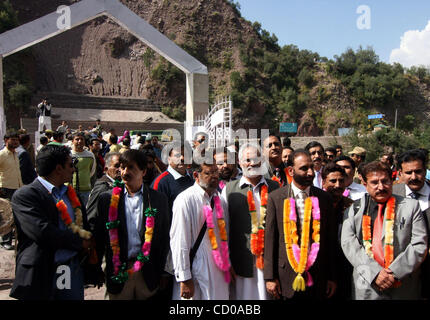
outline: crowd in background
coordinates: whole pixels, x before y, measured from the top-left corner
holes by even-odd
[[[73,131],[64,120],[56,131],[45,130],[36,151],[25,132],[9,132],[4,136],[5,147],[0,153],[0,197],[12,200],[16,222],[18,253],[17,279],[10,295],[20,299],[31,299],[46,291],[45,298],[64,299],[83,299],[84,285],[105,285],[110,299],[298,299],[419,299],[428,297],[428,213],[430,194],[427,165],[428,153],[425,149],[410,150],[400,155],[382,154],[378,161],[366,162],[366,149],[356,145],[346,155],[340,145],[325,148],[316,140],[294,151],[289,139],[270,134],[260,145],[237,142],[213,150],[213,163],[206,158],[202,163],[185,163],[186,150],[198,151],[204,158],[207,135],[197,135],[191,144],[183,143],[180,148],[169,149],[167,159],[162,160],[162,150],[167,146],[160,143],[157,136],[130,135],[128,129],[119,137],[113,128],[106,132],[98,119],[94,126],[85,130],[80,126]],[[45,265],[58,266],[59,260],[84,274],[70,295],[49,291],[50,283],[26,283],[23,260],[39,253],[31,249],[32,243],[44,252]],[[71,196],[63,185],[69,183],[78,195],[84,222],[78,236],[59,221],[48,221],[43,204],[31,196],[37,183],[42,184],[58,204],[63,198],[72,220],[79,218]],[[95,260],[88,268],[80,267],[71,251],[80,252],[84,247]],[[12,250],[14,234],[10,233],[2,236],[2,248]],[[302,228],[311,228],[312,239],[307,241]],[[59,241],[58,248],[45,243],[46,239],[55,240]],[[384,249],[375,239],[382,236],[385,229]],[[285,201],[293,199],[297,216]],[[360,231],[367,228],[372,231],[373,240]],[[56,276],[52,273],[41,278],[49,282]],[[308,250],[296,251],[305,243],[309,244]],[[395,220],[391,232],[387,226],[390,219]],[[361,275],[364,266],[370,275]],[[70,156],[70,171],[65,165]],[[92,236],[82,236],[87,229]],[[389,218],[388,214],[397,214],[397,218]],[[392,201],[397,201],[392,213]],[[394,256],[388,255],[394,246]],[[305,224],[312,219],[312,227]],[[111,230],[119,230],[115,237]],[[369,227],[364,223],[369,216]],[[36,214],[31,210],[40,207]],[[116,211],[117,219],[111,217]]]

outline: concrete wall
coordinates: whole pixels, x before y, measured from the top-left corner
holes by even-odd
[[[345,137],[337,136],[318,136],[316,137],[289,137],[291,141],[291,146],[293,149],[304,148],[309,142],[313,141],[317,141],[321,143],[324,147],[324,148],[338,144],[342,145],[344,153],[350,147],[344,138]]]

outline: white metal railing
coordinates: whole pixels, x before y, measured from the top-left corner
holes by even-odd
[[[209,138],[209,144],[210,148],[217,147],[227,146],[226,145],[231,142],[232,118],[232,110],[233,106],[232,103],[231,96],[227,96],[223,97],[219,97],[216,101],[214,105],[209,111],[207,115],[201,115],[196,117],[194,121],[194,127],[204,127],[204,132],[208,134]]]

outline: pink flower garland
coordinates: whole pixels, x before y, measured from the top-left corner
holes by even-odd
[[[221,242],[218,248],[212,250],[212,254],[216,265],[217,265],[220,270],[224,271],[225,280],[227,283],[230,282],[230,275],[229,271],[230,267],[229,258],[229,253],[227,239],[221,239]],[[214,229],[213,216],[213,212],[210,206],[206,205],[203,209],[205,216],[207,225],[209,229]],[[217,218],[219,220],[223,220],[223,211],[222,207],[221,202],[218,196],[214,196],[214,200]],[[220,234],[222,238],[221,233],[226,231],[224,230],[220,230]],[[216,242],[216,236],[214,237]]]
[[[109,222],[108,225],[111,224],[109,228],[109,232],[110,242],[113,254],[112,260],[114,268],[114,275],[118,275],[121,267],[120,252],[118,230],[118,207],[120,195],[123,189],[119,187],[114,187],[112,193],[111,203],[110,204],[108,218]],[[143,266],[145,261],[148,261],[151,247],[152,238],[153,230],[155,223],[155,219],[153,215],[156,211],[156,209],[153,210],[149,208],[145,211],[146,219],[146,224],[145,241],[142,246],[141,251],[138,256],[138,258],[135,262],[132,269],[126,272],[138,272]]]
[[[313,286],[313,280],[311,275],[308,271],[315,261],[317,257],[320,247],[320,243],[315,242],[311,244],[311,248],[309,253],[307,262],[305,270],[307,275],[307,279],[306,286]],[[317,197],[311,197],[312,205],[312,215],[314,220],[320,220],[320,214],[319,201]],[[290,198],[290,205],[291,209],[290,214],[290,220],[291,220],[297,223],[297,216],[296,211],[295,202],[294,198]],[[293,244],[292,248],[294,256],[297,262],[301,261],[300,260],[300,248],[297,244]]]
[[[109,232],[110,241],[113,253],[113,258],[114,274],[118,274],[121,263],[119,253],[120,255],[119,249],[119,245],[118,228],[111,228]],[[115,187],[112,192],[112,197],[111,204],[109,208],[109,222],[117,221],[118,217],[118,208],[119,196],[122,190],[121,188]]]

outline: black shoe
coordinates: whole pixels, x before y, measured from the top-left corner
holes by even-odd
[[[15,248],[10,244],[6,243],[4,244],[0,244],[0,247],[6,250],[12,250]]]

